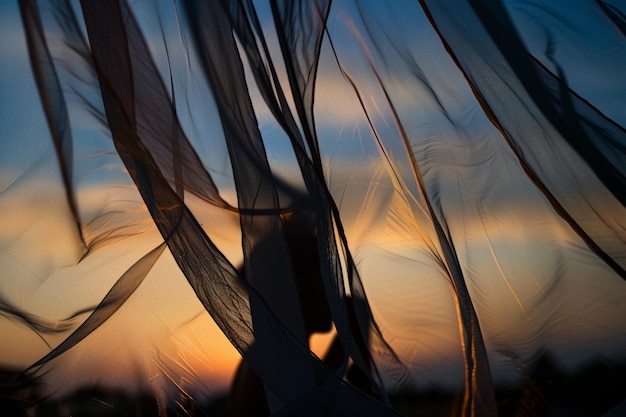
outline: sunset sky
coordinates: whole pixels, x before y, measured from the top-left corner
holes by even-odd
[[[428,192],[441,210],[477,311],[495,381],[517,381],[520,372],[516,358],[528,360],[545,347],[565,366],[572,367],[599,356],[626,361],[626,283],[586,245],[527,176],[514,152],[481,108],[467,82],[444,49],[417,2],[382,2],[361,15],[352,3],[337,1],[331,10],[327,28],[337,54],[336,58],[327,39],[323,42],[315,96],[316,125],[327,184],[341,212],[343,225],[373,312],[384,336],[411,372],[413,386],[462,385],[464,366],[453,290],[438,260],[440,248],[403,143],[381,87],[371,69],[373,62],[394,101]],[[58,161],[32,73],[19,8],[16,1],[0,0],[0,306],[0,368],[24,369],[45,355],[80,325],[123,273],[163,241],[97,113],[102,107],[98,97],[80,96],[69,83],[65,86],[74,143],[74,190],[85,236],[91,243],[89,253],[82,253],[62,181]],[[166,248],[139,288],[109,320],[79,344],[47,365],[46,382],[63,389],[89,384],[166,387],[168,378],[195,389],[219,392],[226,390],[240,357],[204,309]],[[530,52],[549,68],[553,65],[546,44],[565,67],[570,87],[620,125],[626,124],[626,38],[581,0],[552,2],[548,8],[531,1],[512,0],[505,2]],[[237,204],[231,169],[209,85],[184,64],[198,57],[186,56],[166,1],[155,6],[140,2],[132,6],[168,86],[166,40],[181,124],[226,201]],[[296,187],[303,185],[288,139],[264,102],[248,70],[249,90],[273,173]],[[238,215],[187,193],[184,201],[212,241],[236,267],[243,261]],[[39,333],[8,312],[16,309],[49,326],[67,326],[56,333]],[[624,266],[624,241],[606,233],[602,242]],[[604,203],[618,214],[606,224],[626,231],[624,208],[612,198]],[[406,38],[395,51],[373,43],[391,30]],[[79,84],[89,69],[79,66],[61,74]],[[50,26],[51,52],[59,51],[59,65],[63,68],[63,49]],[[321,356],[329,339],[315,335],[313,350]],[[263,26],[270,27],[270,10],[261,4],[258,9]],[[555,35],[547,44],[541,26],[550,24]],[[269,48],[277,54],[279,44],[268,28]],[[285,68],[278,67],[279,78],[286,82]],[[166,29],[163,39],[156,25],[160,22]],[[589,188],[600,182],[590,175]]]

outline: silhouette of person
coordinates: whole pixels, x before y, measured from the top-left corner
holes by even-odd
[[[322,280],[314,217],[311,212],[300,211],[291,215],[284,223],[284,232],[297,290],[300,309],[307,339],[315,333],[324,333],[330,331],[332,327],[332,320]],[[247,363],[243,359],[236,372],[227,404],[227,416],[232,417],[261,417],[270,415],[267,398],[263,382]]]
[[[291,215],[284,223],[284,232],[295,281],[302,318],[307,339],[315,333],[326,333],[332,329],[332,318],[322,279],[315,223],[315,218],[312,212],[300,211]],[[232,417],[264,417],[270,414],[266,391],[262,380],[243,359],[236,372],[227,404],[227,416]],[[323,358],[324,362],[333,369],[337,369],[344,360],[344,348],[336,336]],[[375,395],[370,384],[368,375],[357,366],[349,366],[346,379],[364,391]],[[346,305],[351,323],[357,323],[352,306],[353,300],[346,296]],[[366,335],[365,338],[355,338],[362,349],[368,343]]]

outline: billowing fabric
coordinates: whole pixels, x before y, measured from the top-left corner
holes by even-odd
[[[24,0],[2,4],[0,229],[0,305],[2,402],[14,415],[67,415],[91,412],[88,404],[134,415],[220,415],[216,400],[225,397],[225,415],[431,415],[454,416],[617,415],[626,409],[622,388],[626,382],[626,49],[626,6],[619,1],[461,0],[378,1],[322,0],[110,1]],[[562,398],[560,392],[575,392],[611,385],[592,405]]]

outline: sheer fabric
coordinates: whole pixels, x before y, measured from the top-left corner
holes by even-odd
[[[22,0],[6,7],[6,30],[17,40],[2,60],[22,74],[3,99],[1,177],[3,283],[0,302],[6,373],[3,391],[27,410],[44,410],[24,380],[42,382],[56,397],[73,387],[101,383],[154,393],[156,412],[195,414],[201,395],[211,396],[209,360],[221,342],[193,329],[216,327],[243,359],[230,394],[232,398],[253,398],[245,378],[254,378],[257,393],[270,415],[402,415],[395,393],[439,384],[462,392],[441,415],[480,416],[507,415],[498,391],[505,386],[523,386],[550,352],[564,368],[599,359],[622,364],[626,347],[625,305],[626,280],[626,102],[626,35],[623,3],[603,1],[564,2],[472,0],[403,2],[297,1],[118,1]],[[544,415],[523,394],[511,415]],[[323,349],[313,349],[313,336],[330,331]],[[602,414],[619,403],[612,396],[594,411]],[[116,371],[107,370],[96,358],[108,358]],[[415,401],[415,410],[426,410],[426,401]]]

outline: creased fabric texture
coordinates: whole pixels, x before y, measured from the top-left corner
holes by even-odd
[[[546,351],[555,355],[564,367],[596,359],[623,362],[626,345],[625,305],[626,287],[626,101],[626,35],[623,3],[606,1],[472,0],[400,2],[320,1],[120,1],[20,0],[15,22],[36,111],[20,120],[39,120],[30,140],[39,158],[30,157],[8,133],[2,140],[0,210],[7,229],[1,234],[3,275],[0,303],[3,332],[17,335],[5,352],[16,352],[22,342],[36,346],[3,365],[17,367],[21,376],[74,386],[89,352],[110,351],[117,325],[141,341],[121,372],[139,379],[130,386],[155,390],[157,413],[188,412],[203,388],[202,378],[181,353],[190,346],[189,329],[201,320],[211,321],[246,362],[237,372],[253,373],[270,415],[403,415],[390,393],[443,383],[461,391],[445,416],[507,416],[498,389],[525,382]],[[522,395],[515,415],[540,415],[539,407]],[[313,352],[312,334],[331,332],[325,353]],[[613,397],[600,407],[603,413],[618,404]],[[207,340],[200,348],[210,358],[213,344]],[[103,372],[93,363],[88,372]],[[235,381],[230,396],[240,389]]]

